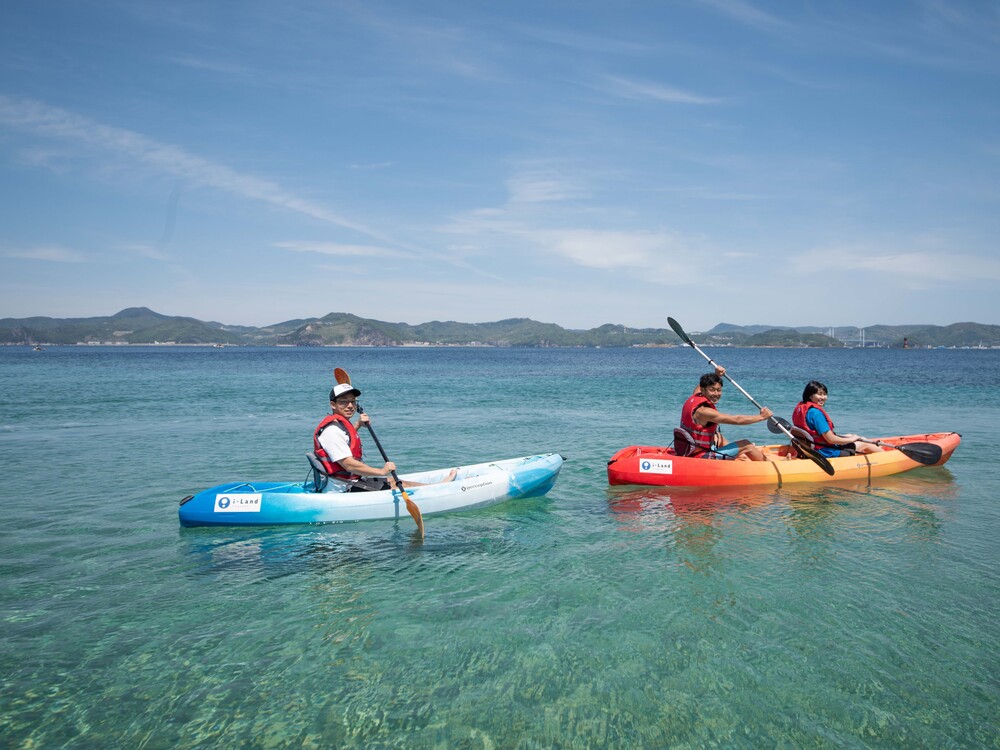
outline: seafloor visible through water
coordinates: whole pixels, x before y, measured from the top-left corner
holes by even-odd
[[[0,449],[5,470],[0,552],[0,746],[14,748],[110,747],[403,748],[1000,747],[1000,612],[1000,473],[994,469],[995,426],[1000,420],[1000,351],[721,349],[709,351],[752,396],[787,417],[809,378],[826,382],[837,429],[875,436],[957,429],[964,438],[951,463],[861,485],[811,485],[716,492],[606,486],[605,461],[625,444],[667,444],[682,403],[707,365],[689,349],[597,350],[430,349],[48,348],[43,352],[0,347]],[[550,494],[470,513],[426,517],[427,539],[418,541],[410,521],[299,527],[180,529],[176,505],[183,496],[227,480],[304,480],[311,432],[325,411],[336,365],[348,369],[388,453],[403,472],[551,451],[568,459]],[[738,414],[756,410],[729,385],[720,408]],[[773,441],[763,426],[728,429],[733,436]]]

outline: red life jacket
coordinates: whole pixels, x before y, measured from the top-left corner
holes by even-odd
[[[715,405],[711,400],[701,394],[697,393],[688,398],[682,407],[681,426],[688,430],[695,441],[697,450],[695,456],[701,455],[711,450],[714,445],[714,437],[719,425],[713,422],[703,426],[694,421],[694,413],[698,407],[708,406],[714,409]]]
[[[319,442],[319,438],[323,431],[334,424],[340,429],[344,430],[348,437],[350,450],[353,458],[360,460],[363,454],[361,440],[356,430],[350,421],[341,415],[327,415],[319,424],[314,432],[313,440],[314,446],[314,452],[328,474],[332,477],[346,481],[352,481],[358,479],[361,475],[354,474],[346,470],[340,463],[332,461]]]
[[[833,447],[840,448],[841,446],[835,446],[827,441],[808,424],[807,419],[807,413],[810,408],[816,408],[823,414],[828,423],[830,431],[834,431],[834,424],[832,420],[823,408],[812,402],[800,402],[795,408],[793,412],[793,424],[805,430],[809,433],[817,447]]]

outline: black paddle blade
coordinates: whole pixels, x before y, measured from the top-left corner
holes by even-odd
[[[767,426],[770,432],[777,434],[785,434],[791,430],[792,425],[788,421],[781,417],[773,416],[767,420]]]
[[[941,447],[932,443],[914,442],[893,446],[905,455],[915,461],[924,465],[932,466],[940,462],[943,454]]]
[[[668,323],[677,336],[683,340],[686,344],[693,346],[693,343],[684,330],[676,320],[671,317],[668,317]]]
[[[835,476],[835,470],[827,458],[803,442],[793,437],[791,441],[795,448],[819,466],[824,472],[830,476]]]

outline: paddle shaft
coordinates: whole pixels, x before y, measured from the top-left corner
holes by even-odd
[[[761,410],[765,407],[762,406],[727,373],[722,375],[749,400],[759,409]],[[711,364],[717,368],[721,367],[699,348],[693,341],[688,341],[689,345],[697,351]],[[791,437],[790,432],[788,437]]]
[[[369,421],[364,424],[368,429],[384,461],[389,462],[387,454],[380,442]],[[334,375],[338,383],[345,384],[351,384],[351,380],[349,374],[341,368],[335,368]],[[402,491],[402,483],[394,469],[391,473],[393,478],[399,485]],[[360,402],[356,402],[356,407],[359,415],[366,414]]]
[[[768,421],[769,426],[773,424],[777,425],[799,451],[805,453],[807,457],[823,469],[828,475],[833,476],[835,472],[834,468],[825,457],[793,436],[789,430],[772,416]],[[700,354],[711,364],[717,368],[721,367],[700,349],[686,333],[677,321],[672,318],[668,317],[668,322],[676,334],[687,344]],[[725,372],[724,377],[735,387],[752,403],[759,409],[764,409],[754,398]]]
[[[421,511],[406,491],[396,471],[392,469],[390,473],[405,502],[407,510],[415,521],[420,538],[423,539],[425,534]],[[388,463],[389,459],[369,421],[364,423],[368,429],[384,461]],[[334,369],[335,380],[340,384],[351,384],[350,375],[340,367]],[[355,400],[357,410],[360,416],[366,413],[360,403]]]
[[[745,390],[733,379],[727,373],[723,373],[723,377],[727,380],[761,411],[764,408]],[[779,420],[780,418],[771,417],[768,421],[778,425],[788,438],[797,443],[797,439],[791,433]],[[700,354],[712,365],[717,368],[721,367],[696,345],[692,340],[688,339],[687,343]]]
[[[388,457],[369,421],[365,425],[369,431],[384,461],[389,462]],[[402,491],[402,482],[394,469],[390,473]],[[358,402],[357,409],[359,414],[365,414],[364,410]]]
[[[714,367],[718,369],[724,369],[696,345],[686,334],[677,322],[672,318],[667,318],[671,326],[674,330],[682,339],[686,343],[701,355]],[[726,372],[722,375],[749,400],[760,410],[764,408]],[[780,419],[772,417],[774,421],[789,438],[795,439],[787,428],[776,420]]]
[[[425,536],[422,514],[415,502],[410,498],[403,485],[402,481],[394,469],[390,473],[397,486],[405,502],[406,508],[416,523],[418,532],[421,539]],[[388,463],[389,459],[376,434],[369,421],[364,424],[368,429],[384,461]],[[365,413],[359,402],[357,406],[358,413],[363,415]]]

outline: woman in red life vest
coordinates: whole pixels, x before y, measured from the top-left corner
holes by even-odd
[[[397,467],[392,461],[386,461],[382,467],[374,467],[362,462],[363,449],[357,428],[370,422],[367,414],[360,414],[356,427],[351,421],[357,410],[357,397],[362,392],[348,383],[335,385],[330,394],[330,403],[332,414],[324,418],[315,429],[313,437],[313,451],[330,477],[326,491],[378,491],[388,489],[392,486],[388,476]],[[457,472],[453,469],[443,481],[453,481]],[[421,486],[418,482],[402,481],[404,487]]]
[[[719,459],[735,457],[740,460],[773,460],[749,440],[741,440],[725,446],[719,424],[748,425],[764,421],[773,415],[767,407],[762,408],[759,415],[730,415],[717,411],[716,406],[722,395],[724,368],[718,367],[715,372],[701,376],[699,386],[682,407],[681,424],[695,439],[696,456]]]
[[[862,453],[874,453],[882,450],[879,446],[865,441],[855,434],[838,435],[834,431],[834,423],[823,407],[828,399],[828,389],[823,383],[813,380],[806,384],[801,401],[793,411],[793,424],[807,431],[813,439],[817,451],[827,457],[847,456]]]

